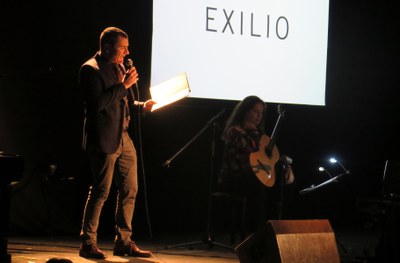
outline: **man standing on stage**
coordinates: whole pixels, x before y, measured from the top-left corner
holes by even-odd
[[[138,80],[138,74],[135,67],[126,70],[123,65],[124,59],[129,53],[129,42],[128,35],[121,29],[114,27],[108,27],[100,34],[100,49],[94,56],[84,63],[80,69],[80,86],[83,92],[86,112],[84,142],[89,159],[89,163],[92,176],[92,182],[83,214],[82,226],[80,236],[82,241],[79,255],[86,258],[94,258],[103,259],[107,255],[97,247],[97,233],[101,211],[108,196],[113,181],[117,189],[117,200],[115,216],[115,230],[116,234],[114,243],[113,254],[121,256],[146,257],[152,257],[152,252],[140,250],[131,239],[132,231],[132,221],[138,187],[137,172],[137,160],[136,151],[128,132],[130,119],[129,102],[142,106],[144,111],[150,110],[154,103],[151,99],[143,103],[128,100],[129,90]]]

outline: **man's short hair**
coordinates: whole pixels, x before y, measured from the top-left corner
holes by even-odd
[[[116,27],[107,27],[107,28],[103,30],[100,36],[100,42],[99,40],[100,46],[100,50],[103,49],[106,44],[108,44],[111,46],[115,45],[117,42],[119,36],[123,37],[124,38],[128,38],[128,34],[122,30]]]

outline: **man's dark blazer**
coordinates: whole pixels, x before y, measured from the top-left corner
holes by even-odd
[[[87,150],[93,150],[100,153],[114,153],[117,149],[120,143],[123,126],[124,110],[126,105],[124,97],[128,95],[128,91],[118,78],[118,74],[115,70],[116,64],[104,61],[98,53],[96,55],[83,64],[80,70],[79,81],[80,87],[83,92],[85,106],[86,116],[84,131],[84,144]]]

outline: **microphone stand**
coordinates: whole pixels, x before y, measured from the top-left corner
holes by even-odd
[[[180,247],[190,246],[202,244],[206,244],[211,249],[214,245],[233,251],[235,250],[232,247],[219,243],[213,241],[213,237],[211,232],[211,216],[212,204],[211,206],[212,199],[212,195],[214,172],[214,167],[215,145],[215,138],[217,125],[216,120],[226,111],[223,108],[219,113],[209,120],[203,128],[187,143],[180,149],[170,158],[165,161],[163,165],[169,167],[172,160],[174,159],[185,149],[198,137],[209,127],[212,125],[213,127],[213,131],[211,145],[211,159],[210,164],[209,187],[208,205],[207,226],[207,236],[203,240],[186,242],[172,245],[166,247],[167,249],[171,248]]]
[[[331,177],[330,173],[326,171],[331,178],[328,180],[324,182],[317,185],[318,186],[311,185],[311,186],[300,191],[299,190],[299,194],[303,195],[314,191],[322,187],[330,184],[334,182],[338,182],[338,178],[339,179],[345,175],[351,174],[350,170],[348,170],[340,163],[341,168],[345,171],[334,177]],[[335,236],[336,242],[343,250],[347,257],[348,255],[348,251],[342,243]]]
[[[168,168],[169,168],[171,162],[184,150],[194,141],[212,124],[225,112],[225,109],[222,109],[219,113],[209,120],[203,128],[191,139],[180,149],[170,158],[166,160],[163,164],[165,166]]]
[[[288,164],[285,162],[281,162],[279,166],[279,180],[277,180],[279,192],[279,198],[277,204],[278,204],[277,209],[277,216],[278,220],[281,220],[283,217],[283,213],[285,202],[285,192],[284,194],[285,183],[286,171]]]

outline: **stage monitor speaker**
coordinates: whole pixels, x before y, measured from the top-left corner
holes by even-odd
[[[324,219],[322,220],[270,220],[262,227],[238,245],[235,250],[241,263],[340,263],[340,259],[336,244],[335,236],[328,220]]]

